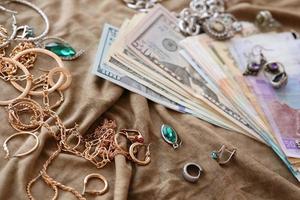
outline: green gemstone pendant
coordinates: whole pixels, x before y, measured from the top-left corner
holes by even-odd
[[[174,149],[176,149],[181,145],[181,141],[178,136],[176,132],[171,126],[164,124],[161,127],[161,134],[163,138],[168,144],[172,145]]]
[[[46,43],[45,48],[50,51],[51,51],[57,55],[61,57],[66,58],[74,57],[76,55],[76,51],[70,45],[58,42],[56,42]]]
[[[76,52],[76,50],[72,47],[64,40],[60,38],[56,37],[45,37],[41,42],[43,47],[48,50],[54,53],[59,56],[62,60],[73,60],[77,58],[83,54],[84,52],[84,50],[79,50],[81,51]]]

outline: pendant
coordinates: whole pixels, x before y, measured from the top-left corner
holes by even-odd
[[[179,138],[176,132],[171,126],[164,124],[161,127],[161,134],[163,138],[168,144],[172,145],[174,149],[177,149],[182,143],[182,142]]]
[[[72,47],[64,40],[60,38],[54,37],[48,37],[39,42],[40,43],[39,45],[48,50],[54,53],[59,56],[62,60],[68,61],[76,59],[84,53],[84,50],[77,51]]]

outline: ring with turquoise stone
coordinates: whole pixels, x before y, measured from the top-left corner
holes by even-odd
[[[173,148],[176,149],[182,144],[182,142],[174,129],[169,125],[163,124],[161,127],[161,134],[163,138],[168,144],[172,145]]]
[[[211,152],[210,157],[214,160],[215,160],[221,165],[223,165],[229,162],[236,152],[236,151],[235,147],[233,150],[229,150],[225,145],[221,145],[223,146],[217,151],[215,150]]]

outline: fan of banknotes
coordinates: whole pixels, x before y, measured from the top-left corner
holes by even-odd
[[[290,32],[282,33],[254,34],[259,32],[253,24],[244,22],[242,34],[228,41],[222,42],[214,40],[205,34],[191,37],[184,37],[178,30],[176,17],[162,5],[158,5],[148,13],[137,14],[129,20],[125,20],[119,29],[107,23],[104,27],[95,62],[92,69],[93,73],[120,86],[176,111],[190,114],[215,125],[246,135],[269,146],[285,164],[294,176],[300,181],[300,142],[300,92],[300,43]],[[263,47],[265,57],[269,60],[275,60],[283,64],[289,77],[287,85],[279,89],[274,89],[268,82],[263,73],[253,76],[243,76],[248,61],[247,54],[257,45]]]

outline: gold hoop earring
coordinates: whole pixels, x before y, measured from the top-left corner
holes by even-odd
[[[21,135],[30,135],[34,137],[36,141],[36,143],[34,147],[28,151],[24,153],[20,153],[16,155],[12,156],[15,157],[21,157],[29,154],[36,150],[39,144],[39,140],[37,136],[35,134],[28,132],[19,132],[17,133],[16,133],[10,136],[4,141],[3,148],[6,153],[5,159],[9,159],[9,150],[7,145],[8,141],[12,139],[14,137]]]
[[[30,90],[32,83],[32,76],[24,65],[17,61],[13,59],[4,57],[1,57],[0,60],[2,60],[5,62],[11,63],[16,66],[20,68],[24,73],[24,76],[14,76],[10,75],[6,76],[1,76],[0,78],[1,78],[5,81],[11,81],[11,82],[15,80],[24,80],[24,78],[27,82],[25,88],[23,88],[22,93],[22,94],[15,98],[15,99],[3,101],[0,101],[0,105],[7,105],[11,103],[17,99],[24,98],[30,91]]]
[[[72,77],[70,71],[66,68],[56,67],[54,68],[49,71],[48,78],[49,84],[52,86],[56,85],[55,84],[53,80],[53,75],[58,72],[61,72],[64,76],[66,79],[66,81],[57,89],[62,90],[63,90],[67,89],[70,85],[72,81]]]
[[[64,68],[63,62],[62,61],[60,57],[48,50],[39,48],[34,48],[30,49],[27,49],[18,53],[18,54],[13,57],[14,60],[17,60],[24,55],[30,53],[42,53],[47,55],[53,58],[57,63],[59,67]],[[60,76],[58,80],[51,88],[47,89],[47,92],[50,93],[54,92],[57,89],[61,87],[64,81],[64,75],[62,74],[60,74]],[[18,90],[20,91],[24,91],[24,88],[14,80],[11,80],[11,84]],[[44,91],[30,91],[29,94],[35,96],[42,96],[44,95]]]
[[[130,146],[129,151],[130,156],[133,161],[140,165],[147,165],[151,162],[150,151],[150,143],[147,147],[147,150],[145,155],[145,159],[146,160],[142,161],[137,158],[136,159],[135,152],[136,152],[135,149],[137,146],[146,146],[146,145],[141,143],[135,142],[137,143],[134,143]]]
[[[27,98],[23,98],[21,99],[17,99],[10,104],[8,106],[8,120],[12,127],[18,131],[23,132],[21,131],[33,132],[40,128],[40,127],[44,121],[44,113],[42,108],[38,103],[31,99]],[[24,113],[25,112],[30,112],[34,113],[30,116],[30,122],[28,123],[22,122],[20,118],[20,113]]]
[[[82,193],[82,195],[86,195],[84,194],[87,193],[97,195],[101,195],[105,193],[108,189],[108,182],[105,177],[100,174],[94,173],[87,175],[84,180],[84,185]],[[93,191],[88,191],[86,190],[86,186],[90,178],[97,178],[104,182],[104,188],[102,190],[98,191],[92,190]]]

